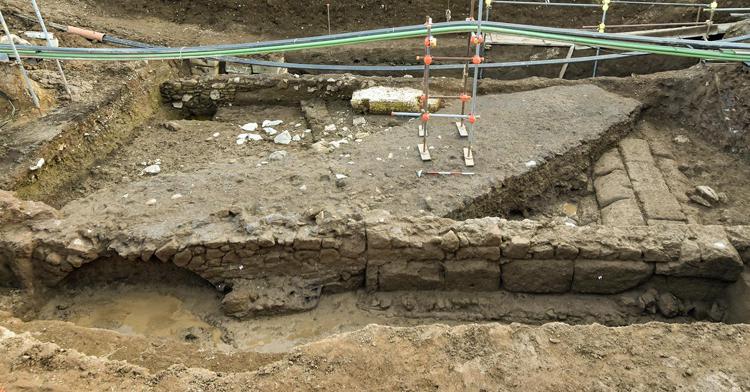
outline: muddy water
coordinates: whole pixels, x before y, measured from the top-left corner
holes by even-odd
[[[242,321],[223,316],[219,310],[220,301],[216,293],[209,288],[192,286],[162,287],[128,285],[126,286],[87,288],[73,292],[61,293],[51,299],[41,310],[39,318],[65,320],[84,327],[110,329],[125,334],[158,337],[192,342],[202,346],[226,351],[249,350],[264,352],[285,352],[298,345],[321,339],[337,333],[353,331],[370,324],[409,326],[439,322],[439,320],[397,318],[369,313],[358,308],[356,292],[324,296],[316,309],[308,312],[282,316],[265,317]]]

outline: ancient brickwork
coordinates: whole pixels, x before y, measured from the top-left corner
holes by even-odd
[[[312,307],[321,293],[366,288],[370,291],[427,290],[485,291],[503,290],[528,293],[557,293],[614,294],[638,287],[645,283],[673,287],[687,284],[684,296],[702,298],[720,292],[721,288],[738,279],[750,252],[750,229],[745,226],[732,227],[687,225],[613,227],[609,226],[582,227],[488,218],[459,221],[431,216],[395,217],[384,211],[374,211],[365,216],[353,215],[340,216],[324,211],[311,218],[273,214],[262,217],[229,216],[205,226],[167,235],[146,235],[142,238],[115,233],[96,233],[84,228],[70,227],[57,218],[56,211],[37,203],[21,202],[5,191],[2,215],[5,224],[0,232],[0,262],[9,266],[24,287],[56,285],[75,269],[100,258],[120,257],[136,263],[150,261],[169,262],[192,271],[219,287],[230,286],[238,289],[226,296],[224,306],[227,313],[241,316]]]
[[[545,226],[530,221],[520,222],[489,218],[458,222],[430,217],[406,219],[382,218],[378,221],[367,221],[368,248],[367,287],[371,291],[408,290],[490,290],[503,289],[516,292],[541,293],[560,293],[569,292],[601,294],[619,293],[639,286],[655,277],[658,282],[675,278],[693,278],[696,285],[736,281],[743,269],[743,263],[733,244],[738,244],[744,253],[748,246],[747,234],[744,229],[694,225],[614,227],[598,226],[585,227]]]

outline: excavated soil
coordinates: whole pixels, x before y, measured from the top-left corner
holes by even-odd
[[[159,249],[145,250],[146,240],[177,232],[187,236],[207,227],[231,238],[236,216],[246,231],[257,220],[290,216],[302,227],[328,210],[360,222],[365,214],[381,208],[411,223],[428,214],[459,219],[490,217],[537,220],[541,227],[576,227],[593,232],[606,224],[597,164],[605,153],[621,154],[623,165],[632,165],[627,146],[640,143],[667,188],[659,197],[675,200],[683,217],[674,221],[651,220],[631,167],[624,168],[638,217],[646,224],[713,225],[736,234],[750,224],[749,86],[747,67],[701,64],[686,70],[642,76],[629,75],[689,67],[694,61],[647,57],[600,64],[601,74],[615,77],[576,81],[557,80],[558,66],[487,71],[481,85],[474,176],[418,177],[419,170],[465,170],[460,151],[466,143],[446,120],[430,130],[428,144],[434,160],[422,163],[416,152],[418,121],[353,112],[349,104],[351,80],[375,84],[419,87],[418,79],[322,75],[313,100],[286,86],[310,75],[281,75],[208,115],[177,111],[159,92],[164,83],[201,79],[188,62],[64,63],[75,97],[68,98],[51,62],[26,63],[43,96],[44,109],[38,113],[11,81],[2,80],[0,97],[0,186],[26,199],[42,201],[60,211],[23,210],[30,222],[17,221],[13,210],[0,212],[0,246],[14,246],[30,233],[63,233],[52,225],[70,225],[79,231],[50,241],[72,248],[78,235],[109,232],[122,243],[143,241],[144,253],[127,263],[116,256],[120,249],[107,249],[53,287],[19,288],[26,272],[7,262],[38,244],[28,241],[28,249],[0,249],[0,392],[22,390],[232,391],[237,390],[434,390],[582,391],[625,390],[750,391],[747,324],[722,324],[748,321],[747,273],[737,283],[708,281],[718,293],[710,299],[682,302],[667,291],[647,304],[643,286],[614,294],[422,291],[366,292],[366,282],[340,293],[325,292],[312,310],[237,319],[224,314],[231,285],[214,285],[186,269],[159,260]],[[327,33],[326,2],[169,1],[47,0],[42,5],[50,21],[86,27],[161,45],[227,43]],[[330,4],[332,32],[422,23],[427,13],[442,22],[447,8],[455,21],[467,17],[466,2],[371,1]],[[286,61],[343,64],[414,64],[419,42],[395,42],[286,54]],[[598,23],[600,9],[494,6],[491,20],[573,27]],[[607,24],[693,20],[693,11],[615,7]],[[283,119],[277,129],[301,137],[288,146],[268,140],[237,144],[242,124]],[[486,53],[491,62],[564,57],[566,49],[494,48]],[[33,30],[34,24],[11,13],[31,14],[27,2],[11,0],[2,6],[13,30]],[[709,186],[723,197],[707,206],[691,199],[697,185]],[[465,49],[462,38],[448,36],[440,42],[445,55],[461,55]],[[738,263],[748,260],[749,239],[735,235],[731,246]],[[456,73],[445,72],[434,79],[438,91],[447,93],[457,86]],[[70,34],[56,33],[62,46],[101,46]],[[567,79],[588,78],[591,64],[571,65]],[[707,281],[692,277],[681,280],[687,292]],[[12,96],[18,110],[13,118],[5,96]],[[144,168],[158,162],[161,172],[150,176]],[[441,113],[459,112],[457,104],[447,104]],[[745,6],[739,1],[722,1],[721,7]],[[45,156],[42,168],[28,168]],[[334,123],[335,132],[320,129]],[[312,146],[320,141],[327,152]]]

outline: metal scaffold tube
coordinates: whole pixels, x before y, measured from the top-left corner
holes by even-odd
[[[610,0],[603,0],[602,7],[602,15],[600,24],[598,26],[598,33],[604,33],[606,29],[606,19],[607,13],[609,8]],[[598,61],[594,60],[592,77],[596,77],[598,68]],[[601,52],[601,47],[596,46],[596,56],[599,56]]]
[[[579,7],[580,8],[599,8],[600,4],[586,3],[556,2],[547,1],[511,0],[492,0],[493,4],[526,5],[543,6]],[[646,1],[626,0],[612,0],[613,4],[635,5],[646,6],[667,6],[676,7],[699,8],[704,8],[709,6],[709,4],[695,3],[665,2]]]
[[[4,32],[9,41],[9,45],[12,49],[12,52],[15,58],[15,61],[23,78],[27,88],[28,93],[37,109],[41,110],[41,107],[39,99],[36,93],[26,70],[23,65],[21,58],[17,49],[14,41],[3,15],[0,9],[0,22],[2,26]]]
[[[392,40],[424,36],[426,27],[418,25],[358,32],[253,43],[172,48],[159,47],[130,49],[118,48],[51,48],[44,46],[20,46],[18,52],[22,57],[79,60],[115,61],[136,60],[160,60],[200,58],[274,53]],[[524,25],[496,22],[487,22],[486,31],[526,37],[547,39],[581,45],[619,50],[635,51],[666,55],[741,62],[750,61],[750,45],[723,41],[702,41],[621,34],[606,34],[581,30]],[[452,34],[470,32],[476,29],[476,22],[435,23],[432,27],[432,35]],[[9,45],[0,45],[0,53],[14,54]]]
[[[31,0],[31,3],[34,9],[36,16],[46,40],[47,46],[52,47],[52,42],[39,7],[38,6],[36,0]],[[63,69],[60,60],[55,59],[55,61],[59,73],[62,79],[65,90],[68,95],[72,101],[73,96]]]

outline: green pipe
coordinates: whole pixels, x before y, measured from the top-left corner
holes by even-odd
[[[117,61],[132,60],[164,60],[198,58],[224,56],[263,54],[332,47],[417,37],[426,35],[426,29],[376,34],[369,36],[353,37],[314,42],[292,43],[256,48],[228,49],[219,49],[191,52],[187,54],[173,53],[129,54],[125,53],[113,54],[79,53],[52,53],[39,50],[19,49],[20,56],[47,59],[75,60]],[[716,60],[745,62],[750,61],[750,54],[736,52],[732,50],[717,51],[702,49],[695,49],[662,45],[620,41],[616,39],[607,39],[580,37],[569,35],[527,31],[501,27],[487,26],[484,31],[527,37],[539,38],[595,47],[603,47],[611,49],[637,51],[665,55]],[[431,31],[435,35],[462,33],[476,30],[472,25],[436,27]]]

